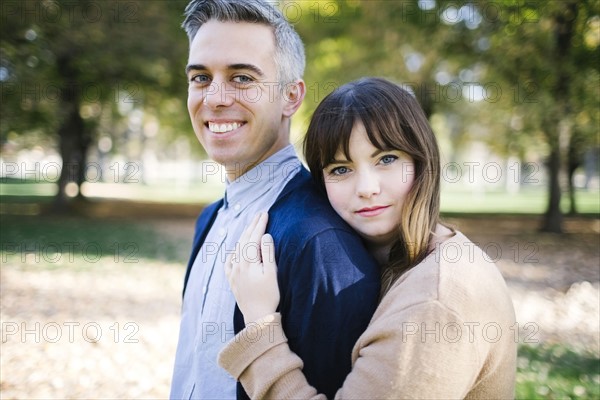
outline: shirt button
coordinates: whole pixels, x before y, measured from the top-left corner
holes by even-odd
[[[241,209],[241,205],[238,203],[236,204],[235,204],[233,208],[234,208],[234,212],[235,210],[236,212],[240,210]]]
[[[203,294],[206,294],[207,290],[207,287],[205,286],[203,286],[202,291]]]
[[[225,228],[220,228],[218,231],[219,236],[223,237],[224,236],[226,235],[227,231]]]

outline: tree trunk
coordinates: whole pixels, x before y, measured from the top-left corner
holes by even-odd
[[[561,191],[559,178],[560,172],[560,149],[557,142],[552,148],[547,165],[549,173],[549,201],[542,228],[543,231],[557,233],[562,233],[562,221],[563,217],[560,209]]]
[[[573,215],[577,214],[576,200],[575,195],[575,191],[574,176],[577,169],[581,164],[582,152],[580,144],[578,137],[577,132],[574,132],[572,136],[569,144],[568,159],[567,163],[568,165],[568,187],[570,204],[569,209],[569,214]]]
[[[559,177],[561,169],[562,144],[563,128],[560,123],[560,118],[567,118],[570,110],[568,98],[570,86],[569,72],[567,66],[569,53],[572,46],[572,41],[577,13],[577,2],[571,1],[563,3],[563,8],[554,16],[554,33],[556,45],[554,55],[554,61],[557,67],[556,82],[552,91],[553,98],[556,99],[557,105],[554,115],[548,115],[548,124],[544,127],[549,139],[551,150],[548,162],[549,178],[549,202],[542,227],[543,231],[562,233],[562,213],[560,207],[561,190]]]
[[[570,203],[569,208],[569,215],[576,215],[577,211],[575,193],[574,177],[574,173],[576,169],[569,168],[568,175],[568,183],[569,199]]]
[[[80,135],[78,144],[79,162],[77,172],[77,176],[76,183],[78,188],[78,192],[77,197],[78,201],[82,201],[86,200],[85,196],[81,193],[82,184],[86,181],[87,159],[88,151],[92,141],[91,136],[90,128],[83,123],[83,128]]]
[[[64,55],[57,59],[58,69],[64,83],[61,93],[61,102],[64,113],[63,120],[58,130],[60,154],[63,162],[58,184],[58,191],[54,201],[54,212],[67,212],[69,200],[66,191],[67,184],[74,182],[79,187],[85,177],[85,166],[88,148],[91,141],[84,122],[80,114],[80,98],[77,71],[73,64],[73,55]]]
[[[85,156],[82,152],[81,138],[85,129],[84,122],[79,113],[79,108],[78,104],[65,104],[68,113],[66,118],[59,129],[60,152],[63,163],[59,180],[58,192],[55,199],[54,204],[58,211],[65,211],[68,203],[66,188],[69,183],[79,181],[78,175],[82,164],[85,163]]]

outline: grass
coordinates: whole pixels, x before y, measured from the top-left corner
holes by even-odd
[[[146,225],[143,220],[138,222],[105,219],[101,220],[78,217],[26,216],[0,215],[0,253],[3,264],[9,262],[26,267],[53,269],[63,267],[72,267],[78,269],[83,269],[104,264],[136,264],[147,260],[186,263],[190,249],[191,237],[188,242],[167,236]]]
[[[442,190],[441,201],[441,211],[445,213],[478,213],[543,214],[547,206],[547,196],[546,189],[542,187],[524,188],[517,193],[511,193],[494,191],[482,192],[475,192],[448,186]],[[221,197],[224,190],[223,184],[219,182],[210,182],[187,185],[179,185],[169,182],[165,182],[158,185],[147,185],[139,183],[86,183],[82,189],[84,195],[96,198],[112,198],[171,203],[207,204]],[[0,182],[0,199],[2,203],[18,202],[25,198],[37,199],[36,202],[47,202],[56,194],[57,186],[53,183],[32,182],[3,178]],[[576,195],[577,213],[596,216],[600,215],[600,195],[597,190],[577,190]],[[565,193],[562,197],[561,207],[565,213],[569,211],[569,199]]]
[[[186,185],[180,185],[170,182],[164,182],[156,185],[148,185],[140,183],[85,183],[82,188],[82,192],[86,197],[122,199],[157,202],[176,203],[207,204],[221,197],[225,187],[217,182],[211,182]],[[48,182],[32,182],[1,178],[0,183],[0,196],[3,202],[12,202],[11,198],[28,197],[38,197],[43,201],[54,196],[57,192],[57,184]]]
[[[125,267],[130,262],[158,261],[186,263],[189,252],[190,241],[182,241],[180,237],[160,231],[142,220],[102,220],[77,217],[26,216],[0,215],[0,255],[3,263],[17,264],[21,267],[49,269],[68,268],[81,273],[105,263],[122,263]],[[519,346],[516,391],[516,398],[521,399],[579,399],[600,398],[600,359],[596,356],[579,352],[563,344],[542,344],[534,346],[526,345]],[[74,252],[64,252],[72,247]]]
[[[441,196],[441,212],[452,213],[499,213],[522,214],[542,214],[547,210],[548,196],[544,188],[527,188],[513,194],[505,192],[485,192],[481,193],[455,190],[443,190]],[[600,194],[596,191],[577,190],[576,195],[576,206],[579,214],[600,214]],[[563,194],[561,198],[561,208],[565,214],[569,211],[569,200],[567,195]]]
[[[517,374],[516,399],[600,399],[600,359],[592,355],[579,353],[561,344],[546,345],[542,344],[537,346],[524,345],[519,348]]]

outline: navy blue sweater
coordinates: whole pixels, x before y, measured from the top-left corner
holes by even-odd
[[[378,266],[366,250],[360,238],[335,212],[322,192],[312,180],[309,173],[303,168],[286,186],[270,209],[267,230],[273,237],[275,247],[281,298],[278,310],[282,315],[283,327],[291,348],[304,362],[303,371],[309,383],[329,398],[333,398],[351,368],[351,351],[357,339],[366,328],[377,305],[380,288],[380,278]],[[207,207],[197,220],[193,249],[185,277],[184,292],[194,260],[223,202],[221,200]],[[234,323],[236,334],[244,327],[243,317],[237,306],[234,315]],[[249,398],[238,383],[238,399]]]

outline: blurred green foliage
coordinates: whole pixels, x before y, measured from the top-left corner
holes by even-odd
[[[516,394],[516,399],[595,399],[600,398],[600,359],[594,355],[575,351],[562,344],[544,344],[536,346],[523,345],[519,347],[518,360]]]
[[[517,193],[507,193],[503,191],[488,191],[480,193],[463,189],[459,190],[451,187],[442,191],[441,200],[441,213],[452,213],[467,214],[471,213],[494,214],[542,214],[546,205],[547,195],[545,190],[539,187],[535,188],[522,189]],[[208,183],[202,183],[183,188],[173,184],[164,183],[159,185],[127,184],[127,199],[135,201],[158,201],[170,204],[208,204],[222,197],[224,189],[222,185],[212,185]],[[19,210],[19,204],[30,204],[36,212],[26,212],[26,214],[39,213],[40,207],[49,205],[57,189],[56,184],[50,183],[38,183],[30,181],[0,180],[0,209],[4,208],[6,213],[10,213],[12,209]],[[578,206],[578,214],[597,218],[600,213],[600,196],[593,191],[579,190],[575,193]],[[570,207],[569,198],[563,197],[561,204],[562,212],[567,213]],[[104,184],[95,184],[101,188]],[[111,192],[108,187],[105,192]],[[113,197],[118,197],[113,193]]]
[[[75,217],[10,216],[0,214],[0,254],[3,264],[16,265],[20,268],[53,269],[67,268],[78,273],[84,273],[91,268],[100,268],[108,264],[113,265],[117,264],[125,268],[129,265],[156,261],[184,266],[188,258],[191,237],[184,240],[173,231],[165,232],[163,228],[150,224],[145,220],[98,219]],[[565,343],[542,343],[535,345],[519,345],[517,366],[516,399],[596,399],[600,397],[600,360],[598,356],[572,347]]]
[[[142,263],[146,260],[185,264],[189,255],[191,238],[182,239],[172,235],[167,235],[154,227],[141,222],[134,223],[130,220],[55,216],[26,216],[0,215],[0,241],[3,263],[12,263],[25,267],[29,267],[53,269],[67,267],[82,270],[99,266],[103,263],[128,265]]]
[[[181,128],[189,124],[184,113],[186,90],[184,71],[187,52],[187,37],[179,26],[186,1],[78,1],[58,1],[21,0],[3,2],[1,12],[0,44],[2,95],[2,125],[0,129],[0,140],[5,141],[30,134],[43,134],[52,136],[57,146],[59,129],[68,116],[70,102],[76,102],[77,111],[96,141],[101,135],[111,135],[117,140],[127,132],[126,114],[136,108],[142,109],[152,118],[159,118],[163,123],[162,137],[169,138],[180,134]],[[168,104],[177,99],[177,104]]]
[[[339,85],[362,76],[384,76],[412,90],[435,125],[449,161],[468,156],[473,147],[483,143],[490,154],[549,165],[549,211],[558,216],[561,191],[574,190],[573,173],[582,167],[584,152],[599,148],[600,95],[600,3],[593,0],[536,1],[514,0],[501,1],[369,0],[273,0],[299,32],[305,43],[307,58],[307,97],[294,122],[293,142],[299,142],[315,104]],[[186,110],[186,83],[183,71],[187,56],[188,39],[180,27],[186,0],[168,1],[85,1],[9,0],[2,2],[0,32],[0,78],[2,102],[0,142],[7,157],[22,147],[55,147],[67,162],[82,163],[92,153],[98,157],[117,154],[138,161],[144,151],[150,151],[160,159],[178,159],[203,152],[192,133]],[[558,174],[568,176],[569,185],[559,185]],[[80,172],[78,184],[86,178]],[[60,196],[66,184],[61,180]],[[571,211],[576,211],[573,195]]]

